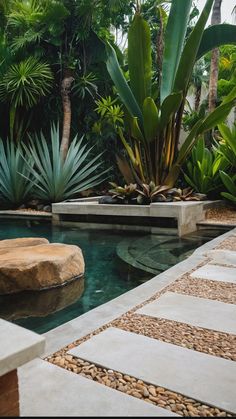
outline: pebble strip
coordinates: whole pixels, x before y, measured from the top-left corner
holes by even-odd
[[[127,313],[119,319],[115,320],[112,324],[112,326],[149,337],[197,351],[216,356],[226,359],[236,361],[236,335],[233,335],[193,326],[187,324],[169,320],[134,314]]]
[[[93,336],[111,326],[121,328],[121,329],[144,335],[170,343],[213,355],[236,361],[236,336],[195,327],[182,323],[161,319],[155,319],[148,316],[135,315],[135,311],[150,302],[158,298],[167,291],[177,292],[190,295],[222,301],[227,303],[236,304],[236,285],[227,283],[198,279],[197,280],[190,277],[192,270],[161,291],[157,293],[151,298],[112,322],[96,330],[92,333],[74,342],[52,355],[46,358],[47,361],[73,372],[117,390],[146,401],[186,417],[230,417],[235,416],[220,409],[205,405],[199,402],[164,388],[151,385],[135,378],[127,375],[100,367],[67,354],[69,350],[79,345]],[[203,263],[194,269],[194,270],[203,265]]]
[[[215,249],[220,249],[227,250],[236,251],[236,236],[230,236],[219,244]]]
[[[191,417],[232,417],[233,415],[217,408],[205,405],[197,401],[168,390],[162,387],[153,386],[135,378],[115,371],[106,369],[66,354],[61,352],[59,352],[51,357],[47,358],[48,361],[65,369],[81,375],[86,378],[92,380],[109,387],[158,406],[176,413],[182,416]]]

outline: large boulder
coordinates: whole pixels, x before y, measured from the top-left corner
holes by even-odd
[[[4,253],[0,251],[0,294],[8,294],[26,290],[38,290],[45,289],[65,284],[69,281],[84,274],[84,261],[81,249],[75,245],[57,244],[39,244],[39,245],[20,247],[9,247],[4,249]]]
[[[36,238],[20,238],[12,239],[0,240],[0,252],[2,253],[9,250],[10,249],[21,247],[35,246],[38,245],[45,244],[49,244],[49,242],[47,239],[43,238],[39,238],[35,237]]]

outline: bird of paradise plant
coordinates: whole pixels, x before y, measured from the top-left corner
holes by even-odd
[[[216,110],[199,120],[189,132],[185,141],[179,149],[180,131],[187,92],[195,62],[206,53],[212,49],[223,44],[235,43],[236,35],[236,26],[227,24],[217,25],[204,29],[208,19],[214,0],[207,0],[204,8],[196,24],[186,40],[186,33],[192,4],[192,0],[172,0],[170,11],[164,37],[164,52],[161,72],[162,76],[159,88],[159,99],[155,102],[152,96],[152,77],[151,40],[149,24],[143,19],[140,8],[138,8],[130,28],[128,36],[128,62],[130,83],[127,82],[119,65],[115,51],[109,43],[106,44],[106,62],[108,71],[113,81],[121,100],[125,106],[129,123],[129,135],[121,126],[117,128],[121,140],[129,157],[127,166],[127,160],[119,158],[119,168],[125,167],[126,178],[140,184],[145,184],[166,185],[173,188],[181,169],[197,138],[206,131],[211,129],[226,118],[234,104],[236,96],[235,88]]]

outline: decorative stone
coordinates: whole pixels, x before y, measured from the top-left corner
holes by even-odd
[[[9,248],[2,253],[0,249],[0,294],[8,294],[26,290],[40,290],[62,285],[75,278],[84,274],[84,261],[81,249],[75,245],[55,244],[40,244],[42,245]]]
[[[12,239],[0,240],[0,251],[2,254],[2,251],[8,251],[11,249],[20,247],[24,247],[35,246],[45,244],[49,244],[49,242],[47,239],[43,238],[39,238],[35,237],[36,238],[20,238]]]

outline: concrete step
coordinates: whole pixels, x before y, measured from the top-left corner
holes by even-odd
[[[39,359],[19,369],[20,406],[20,415],[24,417],[50,416],[57,417],[68,417],[72,416],[81,417],[98,417],[135,416],[146,417],[179,416],[171,412],[150,404],[146,402],[112,389],[56,366]]]
[[[236,268],[232,267],[225,267],[223,266],[221,267],[209,264],[207,264],[193,272],[191,275],[192,278],[199,278],[203,279],[216,281],[227,282],[236,284]]]
[[[153,302],[142,307],[137,313],[158,318],[162,318],[175,321],[189,324],[196,327],[201,327],[227,333],[236,334],[236,306],[232,304],[228,304],[221,302],[169,292],[167,292],[158,299]]]
[[[78,346],[69,352],[73,356],[86,360],[104,367],[130,375],[149,383],[160,386],[206,403],[232,412],[236,412],[236,400],[235,396],[236,380],[236,363],[228,360],[197,352],[133,333],[114,328],[109,328]]]

